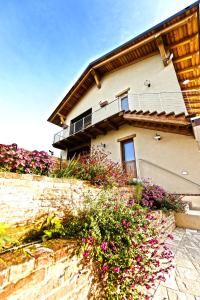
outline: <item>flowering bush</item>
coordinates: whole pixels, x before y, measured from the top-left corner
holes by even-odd
[[[166,245],[161,245],[159,240],[158,233],[154,227],[153,222],[154,218],[148,210],[137,205],[131,205],[125,201],[119,201],[113,196],[108,196],[108,193],[102,193],[99,199],[91,199],[88,208],[81,211],[75,216],[68,217],[59,228],[58,230],[51,227],[51,235],[46,226],[44,231],[45,237],[58,237],[58,233],[67,238],[78,239],[79,243],[79,252],[83,258],[83,263],[87,265],[93,262],[95,275],[95,279],[102,284],[103,299],[139,300],[146,299],[151,299],[148,295],[148,290],[154,286],[157,280],[165,280],[165,274],[173,267],[171,263],[173,255]]]
[[[165,190],[159,186],[148,182],[144,182],[141,197],[141,204],[150,208],[161,208],[157,206],[160,206],[161,202],[165,199],[167,194]]]
[[[96,148],[93,147],[90,154],[85,154],[81,155],[77,158],[73,158],[68,161],[67,167],[60,171],[60,170],[54,174],[58,177],[74,177],[78,179],[91,181],[90,182],[95,185],[111,186],[116,184],[121,186],[127,184],[129,179],[127,175],[119,164],[114,162],[108,158],[109,153],[107,153],[98,147]]]
[[[49,171],[53,165],[53,161],[51,157],[44,151],[28,151],[21,148],[18,148],[16,144],[13,144],[8,146],[4,145],[0,145],[0,170],[5,171],[7,171],[19,173],[31,173],[41,175],[47,175]]]
[[[172,258],[172,254],[165,244],[163,249],[158,239],[156,230],[152,225],[153,216],[146,210],[137,205],[133,206],[120,202],[113,201],[112,199],[106,199],[97,203],[97,206],[92,208],[81,221],[82,229],[79,234],[82,238],[81,243],[81,248],[85,262],[93,261],[95,265],[98,278],[104,283],[104,292],[107,299],[151,299],[148,296],[148,290],[154,286],[157,279],[165,280],[164,276],[172,267],[171,262]],[[80,228],[80,220],[75,220],[70,227]]]
[[[147,207],[153,209],[171,210],[178,211],[184,211],[185,209],[186,203],[182,202],[182,197],[177,195],[166,192],[163,188],[155,184],[153,184],[147,181],[142,182],[140,181],[136,181],[135,183],[134,181],[135,191],[135,198],[136,202],[140,204],[144,207]]]

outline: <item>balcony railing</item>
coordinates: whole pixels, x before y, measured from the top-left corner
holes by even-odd
[[[195,103],[200,103],[200,91],[189,91],[185,92],[184,91],[180,92],[168,92],[146,93],[140,93],[128,94],[128,105],[127,109],[131,111],[135,110],[140,111],[138,110],[154,112],[153,111],[161,112],[165,111],[166,113],[173,112],[177,114],[183,112],[188,113],[195,113]],[[107,106],[92,109],[94,112],[81,119],[54,135],[54,139],[53,143],[60,141],[85,129],[89,126],[94,125],[99,122],[123,110],[121,106],[120,98],[117,98],[112,101],[108,102]],[[187,105],[187,109],[185,105],[185,101]]]

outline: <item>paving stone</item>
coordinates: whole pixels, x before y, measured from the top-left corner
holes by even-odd
[[[195,269],[195,268],[192,262],[188,259],[188,255],[184,254],[178,250],[175,255],[175,264],[178,266],[187,268],[191,269]]]
[[[188,245],[186,246],[191,247],[195,248],[196,247],[196,243],[194,242],[193,242],[192,238],[188,237],[190,236],[186,236],[184,237],[183,237],[180,243],[180,247],[181,245],[185,246]]]
[[[163,286],[160,285],[156,291],[156,292],[153,297],[153,300],[169,300],[168,294],[167,292],[167,288]]]
[[[199,281],[199,285],[200,283],[200,276],[199,272],[195,269],[191,270],[193,269],[183,268],[185,267],[178,267],[177,265],[175,272],[175,276],[177,276],[184,279],[191,280],[195,280]]]
[[[185,234],[186,230],[187,229],[176,227],[173,232],[174,233]]]
[[[197,230],[193,229],[186,229],[186,234],[190,234],[197,233]]]
[[[184,278],[184,279],[177,276],[176,279],[177,284],[180,291],[186,293],[191,294],[196,296],[200,296],[200,283],[194,280],[189,280]]]
[[[169,273],[171,274],[166,277],[166,281],[165,282],[161,282],[161,285],[167,287],[165,288],[170,288],[176,290],[178,290],[178,285],[177,285],[175,276],[176,270],[173,270]]]
[[[165,282],[161,282],[152,300],[200,300],[200,231],[192,230],[188,229],[176,228],[173,233],[175,239],[171,241],[167,240],[167,246],[175,253],[174,260],[175,269],[171,271]]]
[[[167,293],[168,293],[169,300],[196,300],[194,296],[189,294],[186,294],[182,292],[173,290],[171,289],[167,289]]]

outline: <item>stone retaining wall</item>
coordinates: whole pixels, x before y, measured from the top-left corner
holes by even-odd
[[[1,212],[0,217],[0,222],[4,222],[8,224],[25,224],[29,222],[33,223],[36,218],[45,213],[57,213],[62,214],[63,209],[68,209],[76,211],[79,208],[83,206],[83,201],[87,195],[95,199],[100,192],[102,190],[95,187],[86,182],[75,179],[60,179],[34,175],[24,174],[20,174],[5,172],[0,172],[0,208]],[[126,187],[124,188],[117,189],[117,193],[122,197],[131,197],[133,192],[131,187]]]
[[[94,198],[101,190],[81,181],[74,179],[59,179],[42,176],[23,174],[23,175],[14,173],[0,172],[0,207],[1,211],[0,218],[0,222],[4,222],[10,224],[23,224],[29,221],[32,222],[39,216],[44,213],[51,213],[63,208],[77,209],[83,204],[83,200],[86,195],[89,195]]]
[[[92,276],[90,276],[91,271],[85,268],[82,272],[79,264],[81,259],[74,255],[70,257],[75,248],[76,243],[59,240],[50,241],[48,246],[38,244],[31,247],[24,248],[24,250],[18,251],[8,254],[1,255],[0,270],[0,300],[20,300],[24,299],[35,300],[51,300],[72,299],[80,300],[87,299],[91,286]]]
[[[46,242],[45,244],[37,244],[11,253],[0,255],[0,300],[20,300],[24,299],[33,300],[85,300],[90,299],[91,290],[96,291],[93,279],[92,267],[84,268],[81,267],[81,259],[74,254],[74,250],[76,249],[76,242],[58,239]],[[163,233],[167,234],[171,233],[175,226],[173,213],[167,214],[167,215],[160,211],[153,212],[157,220],[153,221],[163,237]],[[97,292],[92,299],[99,300],[103,298]]]

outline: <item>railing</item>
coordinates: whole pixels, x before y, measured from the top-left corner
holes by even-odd
[[[180,175],[181,174],[178,174],[175,172],[165,168],[159,165],[148,160],[142,159],[138,159],[139,162],[143,162],[155,167],[161,170],[170,174],[171,175],[173,175],[181,179],[186,182],[190,183],[194,185],[200,190],[200,184],[193,181]]]
[[[155,111],[160,112],[165,111],[166,113],[173,112],[177,113],[185,112],[187,115],[187,111],[188,108],[189,113],[195,113],[195,103],[200,103],[200,91],[194,91],[180,92],[165,92],[143,93],[129,93],[128,96],[129,111],[137,110],[150,111],[150,112]],[[93,113],[81,119],[54,135],[54,139],[53,143],[55,143],[79,132],[84,130],[89,126],[93,125],[123,110],[122,109],[120,99],[121,98],[117,98],[107,103],[107,105],[101,108],[98,106],[92,108]],[[184,99],[188,105],[186,110]],[[193,99],[192,105],[189,100]]]

